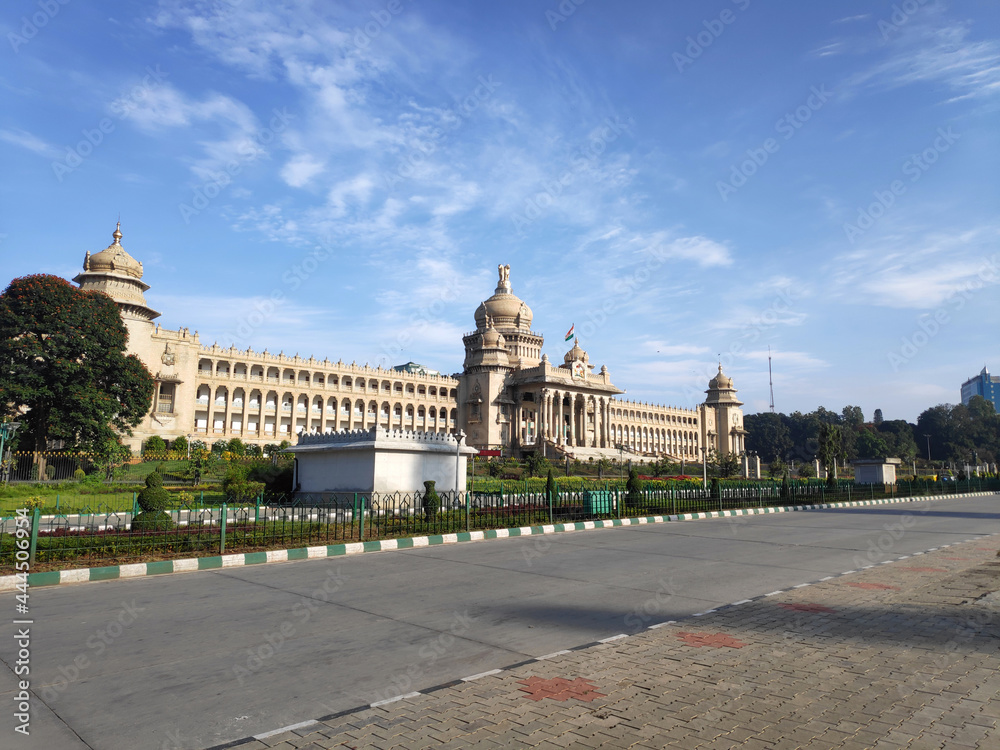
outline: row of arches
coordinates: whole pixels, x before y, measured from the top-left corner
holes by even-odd
[[[632,421],[655,424],[684,424],[693,426],[697,424],[697,417],[684,414],[677,414],[666,412],[637,410],[633,408],[614,408],[611,416],[619,420]]]
[[[644,453],[667,454],[673,456],[681,456],[694,459],[699,457],[699,437],[697,432],[692,430],[673,430],[637,425],[625,425],[612,423],[610,427],[613,443],[623,445],[635,452]]]
[[[236,388],[231,391],[225,386],[212,387],[203,383],[196,392],[195,433],[229,437],[281,435],[286,437],[304,430],[308,432],[367,429],[378,426],[390,429],[405,429],[436,432],[450,432],[456,428],[457,409],[452,407],[333,396],[328,397],[286,391]]]
[[[435,385],[395,379],[381,379],[278,367],[202,358],[199,362],[198,371],[199,378],[223,378],[273,384],[292,385],[299,388],[351,391],[401,396],[434,398],[438,399],[457,398],[457,387],[449,382]]]

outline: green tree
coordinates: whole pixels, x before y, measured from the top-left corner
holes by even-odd
[[[843,408],[842,413],[842,419],[843,423],[849,426],[854,427],[864,424],[864,416],[861,407],[848,405]]]
[[[232,455],[241,457],[246,455],[246,446],[240,438],[232,438],[228,444],[228,450]]]
[[[758,454],[763,462],[771,462],[785,457],[792,447],[792,440],[789,428],[780,414],[767,412],[759,414],[748,415],[744,417],[744,426],[747,431],[746,444],[746,449]]]
[[[97,446],[93,447],[94,463],[99,473],[107,481],[111,481],[119,477],[123,472],[123,465],[132,457],[129,449],[121,443],[117,436],[107,438]]]
[[[726,478],[730,478],[740,473],[741,465],[740,455],[732,451],[729,451],[724,454],[718,456],[716,460],[719,476]]]
[[[914,432],[914,426],[903,420],[884,421],[876,426],[879,432],[886,442],[890,455],[909,461],[913,460],[919,453],[919,448],[916,442]]]
[[[824,467],[832,468],[836,460],[842,456],[843,450],[843,445],[842,436],[843,428],[838,425],[823,424],[820,428],[819,437],[819,450],[817,455]]]
[[[628,508],[637,508],[642,504],[643,498],[642,485],[636,468],[632,468],[629,472],[629,475],[626,484],[626,489],[625,506]]]
[[[146,440],[142,448],[142,451],[144,455],[148,453],[153,454],[163,454],[166,450],[166,443],[163,438],[156,436],[152,436]]]
[[[104,293],[81,290],[62,279],[51,275],[35,275],[14,279],[0,297],[0,362],[5,363],[0,373],[0,411],[6,417],[25,411],[26,430],[36,451],[44,451],[49,440],[63,440],[69,446],[93,449],[120,434],[130,434],[150,409],[154,380],[137,356],[125,354],[128,333],[115,303]]]
[[[171,442],[170,449],[178,453],[186,453],[188,446],[188,442],[186,437],[182,435],[176,438]]]
[[[432,480],[424,481],[425,490],[422,501],[422,507],[427,521],[432,521],[439,511],[441,506],[441,500],[435,488],[436,482]]]
[[[886,442],[878,432],[872,429],[867,429],[860,432],[857,439],[857,447],[858,457],[866,459],[879,458],[883,458],[889,456],[889,448]]]
[[[169,494],[162,486],[163,475],[158,471],[153,471],[146,477],[144,489],[138,493],[137,502],[142,511],[133,518],[131,524],[133,530],[144,531],[169,529],[174,526],[173,521],[165,509],[169,502]]]

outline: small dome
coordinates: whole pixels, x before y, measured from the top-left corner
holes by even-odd
[[[718,369],[718,374],[709,382],[709,388],[714,390],[727,389],[733,389],[733,383],[732,379],[725,375],[722,370],[721,364],[720,362]]]
[[[84,264],[84,271],[95,272],[114,273],[125,274],[137,279],[141,279],[143,274],[142,264],[127,253],[119,242],[122,236],[119,222],[113,235],[113,243],[103,251],[87,257]]]
[[[482,335],[482,346],[485,348],[500,348],[505,346],[505,340],[501,334],[494,328],[491,325]]]
[[[589,358],[585,350],[580,347],[578,341],[575,341],[572,349],[565,355],[564,360],[566,364],[579,360],[586,362],[590,359]]]

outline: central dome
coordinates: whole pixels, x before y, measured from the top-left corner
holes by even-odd
[[[475,312],[475,318],[477,329],[482,330],[490,325],[500,328],[516,328],[526,330],[530,330],[533,314],[529,307],[518,297],[512,293],[509,278],[509,266],[499,266],[500,280],[494,294],[480,305]]]

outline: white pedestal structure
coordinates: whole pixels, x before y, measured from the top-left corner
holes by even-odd
[[[892,458],[884,459],[856,459],[851,462],[855,471],[855,484],[896,484],[896,466],[901,465],[901,459]]]
[[[423,492],[425,480],[435,480],[437,492],[466,491],[466,457],[478,452],[464,443],[464,435],[411,431],[390,431],[380,427],[369,430],[347,431],[319,434],[301,434],[297,446],[287,449],[295,458],[295,486],[298,493],[362,492],[369,493]]]

